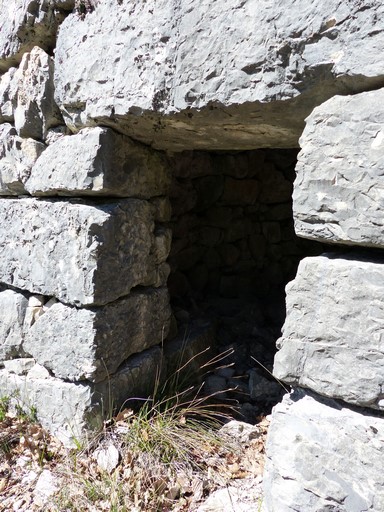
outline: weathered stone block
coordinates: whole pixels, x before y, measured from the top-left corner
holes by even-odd
[[[4,360],[23,355],[24,353],[22,346],[24,335],[24,321],[28,305],[28,298],[24,295],[11,290],[2,290],[0,293],[0,365]]]
[[[28,414],[32,409],[36,411],[38,420],[44,427],[69,446],[86,438],[87,432],[99,430],[102,426],[103,420],[109,417],[114,409],[120,407],[130,399],[135,398],[147,398],[154,389],[155,380],[163,365],[161,349],[154,347],[130,358],[117,373],[104,381],[97,384],[87,383],[71,383],[52,377],[40,364],[35,364],[26,375],[19,375],[0,368],[0,387],[2,395],[10,397]]]
[[[181,1],[177,8],[167,0],[158,0],[155,4],[140,2],[116,4],[116,0],[105,0],[82,19],[76,14],[69,15],[60,27],[56,52],[56,95],[68,124],[76,128],[92,123],[117,125],[129,135],[157,148],[178,150],[195,148],[210,149],[247,149],[263,147],[295,147],[303,126],[303,120],[315,106],[337,93],[347,94],[384,84],[382,63],[378,57],[384,49],[383,26],[384,5],[380,2],[347,3],[330,0],[276,0],[272,1],[248,0],[229,0],[224,4],[205,0]]]
[[[318,512],[331,511],[343,512],[378,511],[384,509],[384,478],[382,472],[378,471],[382,462],[382,448],[384,440],[384,418],[371,415],[366,412],[346,408],[331,400],[322,400],[301,391],[296,391],[274,407],[266,446],[267,459],[263,482],[264,490],[264,498],[263,507],[266,512],[281,512],[304,511]]]
[[[53,80],[54,66],[53,59],[39,47],[34,47],[31,52],[24,55],[19,67],[15,72],[13,68],[1,78],[0,93],[0,104],[4,104],[1,110],[0,121],[7,121],[14,122],[17,132],[20,136],[44,140],[50,127],[63,123],[59,109],[54,100],[54,87]]]
[[[384,409],[383,391],[384,375],[384,261],[357,260],[350,256],[323,255],[318,257],[305,258],[300,263],[295,280],[288,285],[286,298],[287,316],[278,345],[280,349],[275,356],[274,375],[290,385],[307,387],[323,395],[344,400],[349,403],[376,408]]]
[[[93,204],[80,201],[41,200],[24,198],[22,199],[0,199],[0,282],[43,295],[54,296],[64,302],[78,305],[105,304],[129,293],[134,286],[155,284],[160,287],[158,275],[161,269],[155,263],[156,238],[154,233],[153,208],[148,202],[136,199],[130,199],[100,204]]]
[[[71,381],[87,380],[97,382],[107,378],[115,372],[123,361],[133,354],[138,353],[150,347],[161,343],[168,334],[171,314],[167,288],[133,292],[127,297],[102,307],[81,309],[58,303],[54,304],[36,320],[27,332],[23,347],[26,352],[34,357],[36,362],[48,368],[54,376]]]
[[[14,402],[26,412],[36,411],[39,422],[65,444],[71,445],[74,439],[78,441],[84,438],[87,431],[100,429],[103,421],[103,403],[102,396],[94,390],[93,386],[89,384],[78,384],[66,382],[48,375],[37,377],[33,367],[30,371],[31,375],[17,375],[4,369],[0,370],[0,387],[2,396],[12,397]]]
[[[62,137],[48,147],[33,167],[26,188],[33,195],[97,195],[147,198],[155,196],[167,195],[170,184],[170,173],[161,155],[107,128],[95,127],[97,128],[85,129],[75,135]]]
[[[75,4],[74,0],[59,0],[55,1],[47,0],[2,0],[0,3],[0,73],[20,62],[22,55],[36,45],[49,51],[55,47],[55,37],[58,25],[63,19],[63,13],[59,9],[71,10]]]
[[[18,136],[16,131],[9,123],[0,125],[0,195],[17,195],[26,193],[24,185],[30,174],[31,169],[36,160],[45,149],[45,145],[32,139],[24,139]]]
[[[307,125],[300,140],[302,148],[298,158],[297,173],[293,196],[293,205],[296,233],[303,237],[331,242],[349,244],[358,244],[375,247],[384,247],[383,229],[384,225],[384,180],[383,176],[384,158],[384,89],[347,97],[335,97],[314,110],[307,120]]]

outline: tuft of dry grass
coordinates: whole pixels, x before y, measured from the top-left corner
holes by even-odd
[[[254,440],[246,446],[241,446],[234,440],[220,432],[220,426],[232,417],[232,407],[215,401],[216,392],[208,396],[203,395],[204,382],[197,385],[189,384],[188,368],[193,359],[178,367],[174,374],[164,382],[157,376],[152,396],[142,402],[137,409],[126,407],[105,423],[104,428],[85,448],[68,451],[58,444],[36,424],[32,423],[25,417],[19,419],[8,417],[6,411],[3,425],[8,433],[17,432],[7,453],[3,452],[4,470],[3,486],[0,490],[0,500],[7,506],[21,499],[24,504],[17,510],[32,512],[43,510],[47,512],[153,512],[157,511],[190,512],[195,511],[208,495],[217,489],[228,486],[232,482],[260,476],[262,472],[266,426],[260,427],[260,438]],[[36,503],[31,482],[31,472],[35,473],[34,486],[40,470],[47,468],[51,473],[58,487],[43,504]],[[203,365],[202,371],[209,371],[220,363],[220,356]],[[19,461],[27,457],[30,462],[22,468],[18,468]],[[0,459],[0,478],[2,468]]]

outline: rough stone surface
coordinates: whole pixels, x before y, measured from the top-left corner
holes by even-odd
[[[301,261],[295,280],[287,285],[287,316],[278,345],[280,349],[275,357],[274,374],[277,378],[291,385],[307,387],[323,395],[344,400],[349,403],[377,408],[384,408],[382,403],[384,382],[384,260],[371,261],[357,260],[350,256],[323,255],[318,257],[306,258]]]
[[[112,375],[129,356],[161,343],[168,333],[170,320],[170,310],[167,289],[162,288],[143,291],[132,292],[128,297],[99,308],[79,309],[58,303],[49,308],[47,312],[40,316],[27,332],[23,347],[25,351],[33,356],[37,362],[49,369],[55,377],[73,381],[85,380],[100,381]]]
[[[153,347],[129,358],[119,369],[115,374],[105,381],[96,385],[95,389],[104,397],[104,401],[108,406],[107,412],[117,407],[123,406],[128,407],[134,403],[135,399],[141,400],[153,394],[159,375],[163,376],[167,374],[167,359],[163,357],[163,351],[158,347]],[[106,401],[110,398],[111,402]]]
[[[54,296],[65,302],[78,305],[105,304],[129,293],[132,287],[139,285],[164,285],[168,270],[155,265],[155,238],[152,206],[147,202],[135,199],[130,199],[101,204],[94,204],[78,201],[23,199],[0,199],[0,216],[2,223],[0,234],[0,282],[45,295]]]
[[[24,321],[26,312],[28,305],[28,298],[24,295],[11,290],[4,290],[0,292],[0,366],[4,360],[20,356],[24,354],[22,347],[24,336]]]
[[[161,155],[139,144],[135,144],[128,138],[114,132],[110,129],[98,128],[86,129],[75,135],[62,137],[50,146],[38,160],[34,166],[26,186],[27,190],[33,195],[97,195],[147,198],[167,194],[170,184],[170,174],[165,161]]]
[[[80,440],[90,428],[100,428],[102,424],[102,404],[101,397],[93,389],[91,385],[69,383],[49,376],[46,378],[38,377],[32,373],[25,376],[20,376],[3,369],[0,373],[0,388],[3,396],[14,397],[14,401],[27,413],[33,408],[37,413],[37,417],[41,424],[66,444],[71,444],[73,438]]]
[[[71,10],[76,0],[0,0],[0,73],[2,73],[11,66],[17,65],[20,61],[24,53],[30,51],[33,46],[39,46],[47,50],[52,50],[55,45],[55,38],[58,26],[64,17],[62,10]]]
[[[88,383],[72,383],[61,380],[41,371],[41,366],[37,364],[31,368],[26,376],[21,376],[11,373],[4,369],[0,369],[0,388],[3,396],[8,396],[27,413],[33,407],[41,424],[67,445],[74,445],[74,440],[78,442],[85,438],[87,432],[100,429],[104,419],[111,415],[113,408],[121,406],[134,397],[139,398],[146,398],[153,391],[156,377],[164,362],[160,348],[154,347],[132,357],[121,367],[117,373],[104,381],[96,384]]]
[[[45,149],[45,145],[32,139],[24,139],[18,136],[16,130],[8,123],[0,124],[0,195],[17,195],[26,193],[24,185],[30,174],[31,169],[34,163]]]
[[[358,244],[376,247],[384,247],[383,235],[384,219],[384,179],[383,175],[384,159],[384,88],[350,97],[334,97],[313,111],[307,120],[307,125],[300,140],[302,150],[299,155],[293,201],[296,233],[300,236],[332,242],[348,244]]]
[[[53,81],[54,63],[52,58],[39,47],[34,47],[31,52],[24,55],[19,67],[14,73],[12,69],[1,79],[2,83],[0,89],[0,103],[5,105],[4,109],[5,117],[0,120],[5,121],[13,120],[18,134],[23,137],[29,137],[42,140],[46,137],[49,128],[62,124],[62,118],[59,110],[54,100],[54,88]]]
[[[382,448],[384,440],[384,418],[371,415],[365,412],[342,407],[337,402],[320,400],[302,391],[296,391],[291,396],[286,395],[282,403],[274,407],[267,443],[267,459],[264,477],[264,500],[263,504],[265,512],[293,512],[300,511],[323,512],[355,512],[368,511],[375,512],[384,509],[384,478],[382,472],[378,471],[382,462]]]
[[[27,374],[30,369],[35,366],[36,362],[33,358],[14,358],[16,359],[5,360],[3,361],[4,367],[9,373],[13,373],[17,375],[23,375]]]
[[[290,1],[231,0],[224,4],[207,0],[158,1],[154,4],[135,1],[127,3],[108,0],[98,4],[93,12],[81,19],[77,14],[69,15],[60,27],[56,53],[56,95],[66,120],[74,129],[96,121],[100,124],[118,124],[119,128],[135,138],[159,148],[247,149],[261,147],[295,147],[303,127],[303,120],[314,107],[335,94],[345,94],[383,85],[384,78],[381,55],[384,48],[383,25],[384,6],[381,2],[345,3],[340,0]]]

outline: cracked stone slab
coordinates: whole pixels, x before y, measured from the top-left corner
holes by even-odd
[[[153,218],[154,209],[150,203],[136,199],[127,199],[116,202],[98,203],[88,203],[80,200],[66,201],[25,198],[15,199],[0,199],[0,282],[34,293],[55,297],[63,302],[78,305],[102,305],[128,294],[134,286],[164,285],[170,271],[165,263],[159,263],[159,253]],[[164,232],[159,235],[163,243]]]
[[[120,365],[130,356],[162,342],[168,334],[171,313],[167,288],[134,291],[127,297],[102,307],[80,309],[57,302],[38,318],[27,331],[23,345],[24,351],[32,355],[38,363],[50,370],[54,376],[71,381],[89,380],[95,382],[101,381],[114,374]]]
[[[332,400],[328,400],[297,390],[290,395],[286,395],[283,402],[274,407],[266,447],[267,457],[263,483],[264,491],[263,511],[268,512],[284,512],[301,511],[322,512],[326,510],[341,512],[369,511],[374,512],[384,509],[384,478],[382,472],[378,471],[382,463],[382,448],[384,441],[384,418],[375,416],[364,410],[358,411],[344,407]]]
[[[295,280],[288,284],[286,290],[286,302],[287,314],[281,337],[277,344],[279,349],[275,357],[273,373],[275,377],[290,385],[309,388],[325,396],[341,399],[355,405],[384,409],[384,302],[384,260],[355,259],[351,256],[335,255],[331,254],[306,258],[300,262]]]
[[[66,18],[59,31],[55,59],[56,97],[67,123],[74,130],[93,123],[114,126],[132,137],[156,148],[178,151],[184,149],[249,149],[263,147],[296,147],[304,125],[304,120],[315,107],[336,94],[348,94],[384,86],[384,76],[381,56],[384,49],[384,34],[382,22],[384,11],[383,2],[346,2],[331,0],[228,0],[225,4],[208,0],[157,1],[153,3],[106,1],[98,2],[93,11],[80,18],[75,12]]]
[[[384,89],[346,97],[336,96],[315,109],[309,117],[300,142],[302,149],[298,156],[297,175],[294,187],[293,206],[296,233],[302,237],[334,243],[375,247],[384,247],[383,231],[384,227],[384,178],[383,174],[384,160]]]
[[[145,198],[166,195],[170,186],[170,173],[165,160],[160,154],[119,134],[108,128],[97,127],[89,129],[85,129],[75,135],[62,137],[48,147],[33,166],[26,188],[30,194],[38,196],[67,195],[79,196],[92,195],[119,196]]]

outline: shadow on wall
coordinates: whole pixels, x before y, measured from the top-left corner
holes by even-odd
[[[254,358],[271,371],[276,345],[285,317],[285,285],[294,278],[299,261],[305,256],[322,253],[321,244],[298,238],[294,232],[292,209],[292,196],[297,150],[267,150],[219,153],[185,152],[174,155],[171,160],[173,179],[171,194],[173,240],[169,260],[171,271],[168,283],[174,313],[180,332],[185,332],[194,323],[208,320],[216,326],[217,349],[222,351],[234,348],[233,356],[225,361],[233,365],[227,375],[238,379],[244,394],[252,395],[252,371],[262,372],[267,379],[270,375],[257,367]]]

